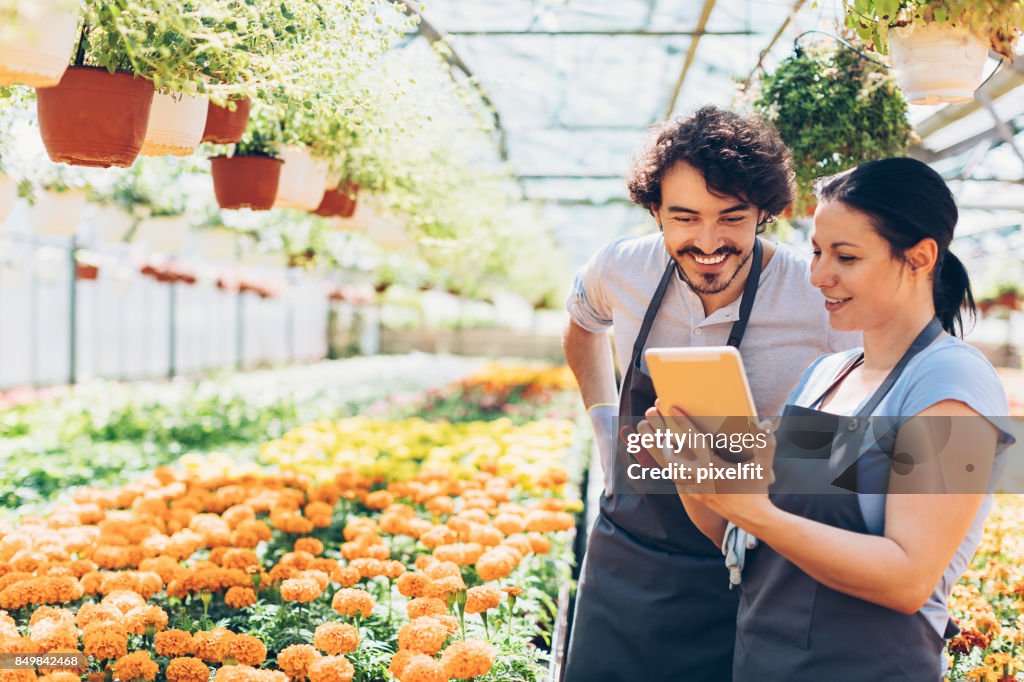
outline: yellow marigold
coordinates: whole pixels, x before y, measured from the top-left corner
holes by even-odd
[[[316,599],[323,591],[317,582],[310,578],[293,578],[284,581],[281,586],[280,593],[283,600],[291,602],[306,603],[310,602]]]
[[[407,612],[411,621],[421,617],[445,614],[447,611],[446,603],[440,599],[429,597],[413,598],[407,605]]]
[[[448,677],[455,679],[467,679],[485,675],[489,672],[493,664],[495,654],[493,649],[487,641],[469,639],[464,641],[452,643],[442,654],[441,663]]]
[[[355,673],[353,665],[343,656],[327,656],[314,661],[309,667],[308,675],[310,682],[351,682]]]
[[[398,639],[399,647],[431,655],[437,654],[440,650],[448,636],[447,628],[439,621],[431,617],[423,617],[406,624],[398,631]]]
[[[396,582],[398,590],[403,596],[410,598],[425,597],[431,589],[432,579],[423,573],[413,572],[408,572],[399,577]]]
[[[236,609],[241,609],[255,604],[257,600],[257,596],[253,588],[235,586],[229,588],[224,598],[226,604]]]
[[[351,617],[358,614],[363,617],[367,617],[371,615],[375,604],[375,598],[370,594],[364,590],[352,588],[341,588],[334,596],[332,602],[332,608],[341,615]]]
[[[467,591],[467,600],[465,606],[465,613],[480,613],[499,606],[501,601],[502,593],[499,588],[492,586],[485,585],[471,588]]]
[[[237,636],[225,627],[218,627],[208,631],[197,631],[193,636],[196,656],[209,663],[222,662],[232,641]]]
[[[337,566],[330,574],[330,581],[338,583],[343,587],[349,587],[357,583],[361,578],[359,571],[351,566]]]
[[[318,626],[315,631],[313,641],[314,646],[330,655],[348,654],[356,649],[359,643],[359,633],[355,627],[347,623],[327,622]]]
[[[258,666],[266,660],[267,648],[259,638],[249,635],[240,634],[234,636],[228,644],[225,655],[225,659],[233,659],[239,664],[254,666]]]
[[[124,680],[125,682],[137,680],[154,680],[159,670],[159,666],[150,657],[149,651],[136,651],[119,658],[114,664],[114,673],[117,679]]]
[[[319,539],[311,537],[304,537],[296,540],[294,544],[294,549],[297,551],[304,551],[314,556],[319,556],[324,550],[324,545]]]
[[[405,665],[400,678],[401,682],[448,682],[448,677],[441,663],[432,657],[416,652]]]
[[[277,654],[277,665],[290,679],[302,679],[308,676],[309,669],[313,662],[321,657],[319,653],[313,646],[306,644],[297,644],[286,647]]]
[[[104,621],[90,624],[83,629],[82,640],[85,654],[95,658],[105,660],[116,659],[126,655],[127,651],[128,634],[123,624],[116,622],[108,622]]]
[[[190,656],[194,654],[196,649],[192,634],[186,631],[178,629],[171,629],[156,633],[154,644],[154,648],[157,654],[170,657],[175,657]]]

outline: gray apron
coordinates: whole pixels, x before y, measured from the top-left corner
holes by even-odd
[[[615,495],[602,497],[600,511],[590,535],[578,585],[576,605],[564,677],[565,682],[724,682],[731,678],[738,596],[728,588],[728,575],[720,550],[691,522],[670,480],[658,493],[630,491],[633,484],[625,475],[627,466],[634,461],[619,438],[613,470]],[[656,398],[652,382],[641,366],[644,347],[671,279],[676,276],[676,262],[671,259],[645,314],[621,388],[619,411],[619,428],[635,428]],[[753,250],[751,270],[744,289],[738,319],[733,325],[728,343],[735,348],[741,343],[757,291],[763,259],[763,244],[757,239]],[[644,466],[658,466],[645,451],[636,457]]]
[[[747,553],[741,588],[733,678],[738,681],[779,682],[855,682],[893,680],[916,682],[940,682],[945,669],[942,654],[944,640],[920,612],[908,615],[838,592],[821,584],[762,542],[756,549]],[[856,469],[870,415],[899,378],[911,358],[930,344],[942,331],[937,319],[931,320],[861,410],[855,416],[842,416],[813,409],[863,359],[863,355],[850,361],[829,388],[809,408],[787,405],[776,433],[775,482],[769,491],[774,504],[783,510],[845,530],[869,533],[857,500]],[[945,635],[948,639],[959,631],[950,619]],[[878,489],[870,492],[885,492],[887,480]],[[871,433],[878,433],[878,422],[872,424]]]

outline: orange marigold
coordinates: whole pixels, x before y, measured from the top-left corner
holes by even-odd
[[[237,636],[225,627],[218,627],[208,631],[197,631],[193,636],[196,656],[207,662],[222,662],[232,641]]]
[[[437,654],[440,650],[448,636],[447,628],[439,621],[431,617],[424,617],[415,620],[403,626],[398,633],[398,639],[399,647],[431,655]]]
[[[467,600],[465,606],[465,613],[481,613],[493,608],[497,608],[500,604],[502,595],[502,591],[498,588],[493,586],[484,585],[471,588],[467,591]]]
[[[315,556],[319,556],[324,550],[324,545],[319,539],[311,537],[304,537],[296,540],[294,544],[294,549],[297,551],[304,551]]]
[[[305,603],[313,601],[321,594],[323,590],[317,582],[311,578],[293,578],[284,581],[281,586],[280,593],[283,600],[291,602]]]
[[[349,587],[357,583],[361,578],[359,571],[351,566],[337,566],[330,574],[330,581],[338,583],[343,587]]]
[[[277,663],[280,669],[292,679],[302,679],[308,676],[309,669],[313,662],[321,657],[319,653],[313,646],[305,644],[295,644],[287,647],[277,654]]]
[[[253,588],[235,586],[229,588],[224,598],[226,604],[236,609],[241,609],[255,604],[257,600],[257,596]]]
[[[138,680],[155,680],[160,667],[151,658],[148,651],[135,651],[120,658],[113,664],[115,677],[126,682]]]
[[[309,666],[308,675],[310,682],[351,682],[355,673],[352,663],[342,656],[328,656],[316,660]]]
[[[82,641],[85,653],[95,658],[105,660],[116,659],[126,655],[127,651],[128,634],[123,624],[116,622],[108,622],[104,621],[90,624],[83,630]]]
[[[448,611],[445,602],[438,598],[424,597],[412,599],[407,605],[407,612],[411,621],[421,617],[445,614]]]
[[[382,510],[386,508],[394,502],[394,495],[386,490],[379,490],[367,494],[364,500],[364,505],[371,510]]]
[[[131,610],[125,614],[124,621],[126,627],[130,633],[143,636],[150,627],[155,632],[163,630],[167,627],[168,621],[168,615],[161,607],[154,605],[145,605]]]
[[[154,648],[157,654],[170,657],[190,656],[195,653],[195,644],[191,633],[178,629],[173,629],[156,633],[154,644]]]
[[[347,623],[327,622],[318,626],[315,631],[313,641],[314,646],[330,655],[346,654],[356,650],[359,644],[359,633],[355,627]]]
[[[410,660],[414,657],[421,654],[408,650],[401,649],[394,654],[389,665],[389,670],[394,677],[400,680],[403,678],[404,671]]]
[[[228,644],[226,649],[225,658],[234,660],[239,664],[254,666],[258,666],[266,660],[267,648],[259,638],[249,635],[240,634],[234,636]]]
[[[400,678],[401,682],[448,682],[448,677],[441,663],[433,657],[417,653],[408,659]]]
[[[412,572],[404,574],[397,579],[396,584],[400,593],[404,596],[410,598],[414,598],[427,596],[431,586],[432,582],[431,578],[422,573]]]
[[[341,588],[334,596],[332,603],[332,608],[341,615],[351,617],[358,614],[363,617],[367,617],[371,615],[375,604],[375,598],[370,594],[364,590],[352,588]]]
[[[482,580],[487,581],[497,580],[508,576],[516,567],[518,561],[506,545],[495,549],[489,550],[476,562],[476,570]]]
[[[448,677],[455,679],[467,679],[488,674],[493,664],[495,654],[490,644],[486,641],[469,639],[464,641],[454,643],[443,652],[441,659],[441,663]]]

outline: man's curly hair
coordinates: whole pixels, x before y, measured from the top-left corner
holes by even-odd
[[[793,199],[793,173],[791,153],[773,126],[756,114],[746,117],[712,106],[704,106],[689,117],[673,119],[652,129],[653,141],[645,151],[637,158],[627,182],[632,201],[653,213],[662,205],[661,182],[666,172],[680,162],[684,162],[702,172],[709,190],[718,195],[739,197],[767,213],[767,220],[777,216],[789,206]]]

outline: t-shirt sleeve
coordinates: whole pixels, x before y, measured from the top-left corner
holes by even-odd
[[[566,309],[571,319],[582,328],[595,333],[607,330],[613,323],[612,310],[605,288],[603,273],[613,243],[601,248],[577,273],[566,300]]]
[[[1008,402],[1003,386],[992,366],[980,353],[966,346],[951,346],[933,352],[916,367],[901,396],[899,412],[902,422],[938,403],[947,400],[963,402],[994,425],[1000,432],[1000,444],[1008,444],[1014,441],[1008,416]]]

